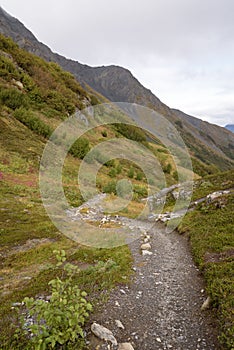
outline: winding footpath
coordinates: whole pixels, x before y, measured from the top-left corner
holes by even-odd
[[[128,286],[120,287],[112,291],[109,299],[99,314],[94,315],[92,320],[111,330],[119,343],[131,343],[134,350],[153,350],[162,349],[185,350],[206,350],[219,349],[217,339],[217,329],[214,318],[209,311],[201,311],[201,306],[206,298],[203,280],[198,270],[194,265],[186,238],[174,233],[167,234],[162,224],[157,223],[147,231],[147,223],[145,223],[145,231],[149,234],[152,254],[143,256],[140,249],[144,236],[130,244],[131,249],[134,259],[134,275],[132,283]],[[100,340],[89,331],[87,337],[90,349],[117,349],[106,342]],[[116,320],[120,320],[125,329],[118,328]]]

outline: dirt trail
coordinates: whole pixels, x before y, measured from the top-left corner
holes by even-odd
[[[216,325],[210,312],[200,310],[202,303],[206,298],[203,281],[193,262],[186,239],[175,233],[167,234],[162,224],[157,224],[148,232],[151,237],[152,255],[142,256],[140,251],[141,239],[137,240],[130,245],[133,254],[135,275],[130,286],[115,289],[111,294],[110,299],[99,314],[93,316],[92,320],[99,323],[112,331],[118,342],[130,342],[136,350],[153,350],[162,349],[185,350],[207,350],[218,349]],[[89,332],[90,349],[108,349],[107,344],[105,345]],[[115,324],[115,320],[120,320],[124,326],[124,330],[119,329]]]

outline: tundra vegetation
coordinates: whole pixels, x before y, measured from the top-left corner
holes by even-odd
[[[28,308],[40,314],[45,304],[36,302],[51,295],[51,286],[56,290],[58,284],[65,285],[68,278],[71,289],[74,293],[85,292],[82,296],[87,302],[86,306],[92,304],[93,310],[108,297],[108,291],[118,284],[129,283],[132,273],[132,257],[127,245],[110,249],[88,248],[68,239],[60,233],[49,219],[41,202],[38,180],[40,160],[44,147],[53,130],[64,120],[86,106],[99,104],[99,97],[84,90],[71,74],[64,71],[56,64],[52,62],[48,63],[37,57],[22,50],[12,41],[0,35],[0,204],[1,211],[0,246],[1,261],[0,266],[0,326],[1,332],[0,339],[1,349],[24,349],[30,346],[30,339],[24,333],[16,332],[20,325],[16,312],[18,303],[24,300]],[[214,203],[199,205],[195,211],[187,215],[179,227],[179,231],[190,236],[192,249],[196,263],[203,272],[207,282],[207,289],[212,298],[213,307],[217,308],[221,326],[221,341],[228,350],[234,346],[232,338],[233,332],[233,295],[233,279],[232,275],[233,267],[233,227],[232,223],[233,201],[232,195],[228,195],[224,200],[224,206],[218,209]],[[138,128],[127,125],[113,124],[87,132],[81,139],[73,144],[66,158],[63,169],[63,183],[64,191],[70,205],[76,207],[84,203],[77,182],[77,173],[82,160],[91,148],[100,142],[117,137],[127,138],[142,144],[154,153],[161,164],[168,186],[177,183],[178,179],[175,164],[168,150],[158,141]],[[98,173],[96,185],[100,192],[105,192],[110,196],[115,196],[117,180],[126,179],[132,182],[133,194],[131,203],[119,214],[135,218],[144,207],[141,199],[147,196],[148,187],[145,175],[137,165],[127,160],[119,159],[109,160],[99,153],[94,159],[102,165]],[[217,167],[205,163],[201,151],[196,148],[191,156],[195,173],[196,184],[194,200],[215,190],[233,187],[233,172],[210,174],[219,171]],[[64,272],[65,262],[60,266],[56,266],[55,250],[65,253],[67,266],[77,266],[79,273]],[[63,346],[69,349],[76,348],[77,344],[54,336],[50,340],[50,347],[55,346],[64,341]],[[42,334],[39,326],[31,331],[38,335]],[[46,317],[54,316],[52,309]],[[154,179],[150,179],[150,184],[154,186]],[[39,349],[44,349],[40,340]],[[79,324],[82,330],[83,320]],[[49,329],[44,328],[45,334]],[[197,151],[199,157],[194,156]],[[92,158],[85,160],[92,162]]]

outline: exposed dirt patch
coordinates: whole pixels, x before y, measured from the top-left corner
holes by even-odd
[[[234,249],[229,249],[224,252],[216,253],[206,253],[204,259],[206,264],[212,262],[216,263],[228,260],[231,258],[232,259],[234,259]]]
[[[48,244],[55,241],[55,239],[47,238],[43,238],[41,239],[31,239],[27,240],[25,244],[21,245],[19,245],[10,249],[9,251],[1,253],[2,258],[3,257],[7,257],[16,254],[16,253],[25,252],[33,248],[46,244]]]
[[[17,185],[22,185],[28,187],[37,188],[38,186],[38,177],[37,175],[32,173],[28,174],[15,174],[3,173],[1,172],[0,176],[0,180],[4,180],[12,184]]]

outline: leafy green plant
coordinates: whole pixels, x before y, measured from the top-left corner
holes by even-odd
[[[175,180],[178,181],[178,172],[177,171],[173,171],[172,175]]]
[[[14,110],[22,106],[27,107],[28,103],[28,101],[27,96],[15,88],[10,88],[6,89],[2,89],[0,93],[0,101],[2,105],[5,105],[13,110]]]
[[[143,178],[143,173],[138,171],[136,175],[136,180],[141,181]]]
[[[93,95],[91,95],[90,101],[91,99],[90,103],[91,101],[91,105],[95,105],[99,104],[99,101],[97,97]]]
[[[130,167],[130,168],[127,175],[128,175],[129,178],[133,178],[134,176],[134,171],[133,167]]]
[[[114,167],[115,166],[115,162],[114,159],[111,159],[109,160],[103,164],[107,167]]]
[[[117,124],[114,124],[115,129],[121,134],[127,138],[132,140],[134,141],[141,142],[146,141],[146,136],[143,130],[137,126],[120,123],[115,123]]]
[[[116,194],[116,181],[111,181],[107,183],[103,188],[103,192],[106,193],[111,193]]]
[[[148,193],[147,188],[143,186],[136,185],[135,184],[133,188],[134,192],[134,199],[136,200],[147,197]]]
[[[49,284],[51,287],[51,297],[49,302],[47,301],[26,297],[23,301],[30,316],[33,320],[33,324],[29,326],[29,329],[23,332],[30,332],[32,336],[30,342],[35,350],[54,349],[58,344],[62,346],[62,349],[69,344],[74,343],[78,344],[84,336],[84,333],[82,327],[89,315],[89,313],[92,309],[92,305],[84,298],[87,296],[86,292],[80,290],[77,285],[74,285],[73,278],[79,271],[78,267],[69,263],[64,264],[66,260],[65,250],[55,251],[57,260],[57,268],[63,265],[63,272],[67,277],[63,280],[58,277],[50,281]],[[25,320],[23,316],[21,319],[21,323],[23,330],[25,327]]]
[[[117,177],[116,176],[116,169],[115,168],[111,168],[108,174],[111,178]]]
[[[14,115],[15,118],[25,125],[31,130],[35,132],[39,135],[46,137],[44,138],[49,138],[49,137],[52,133],[52,129],[46,124],[41,120],[34,115],[33,114],[31,111],[25,109],[25,108],[22,107],[15,110]]]
[[[70,149],[69,153],[70,153],[74,156],[78,158],[83,159],[85,156],[89,151],[90,150],[89,141],[87,138],[81,137],[80,138],[76,140]]]
[[[172,169],[172,167],[170,163],[169,163],[164,166],[163,167],[163,172],[167,174],[170,174]]]
[[[119,174],[122,172],[122,167],[120,163],[118,163],[116,167],[116,173]]]

